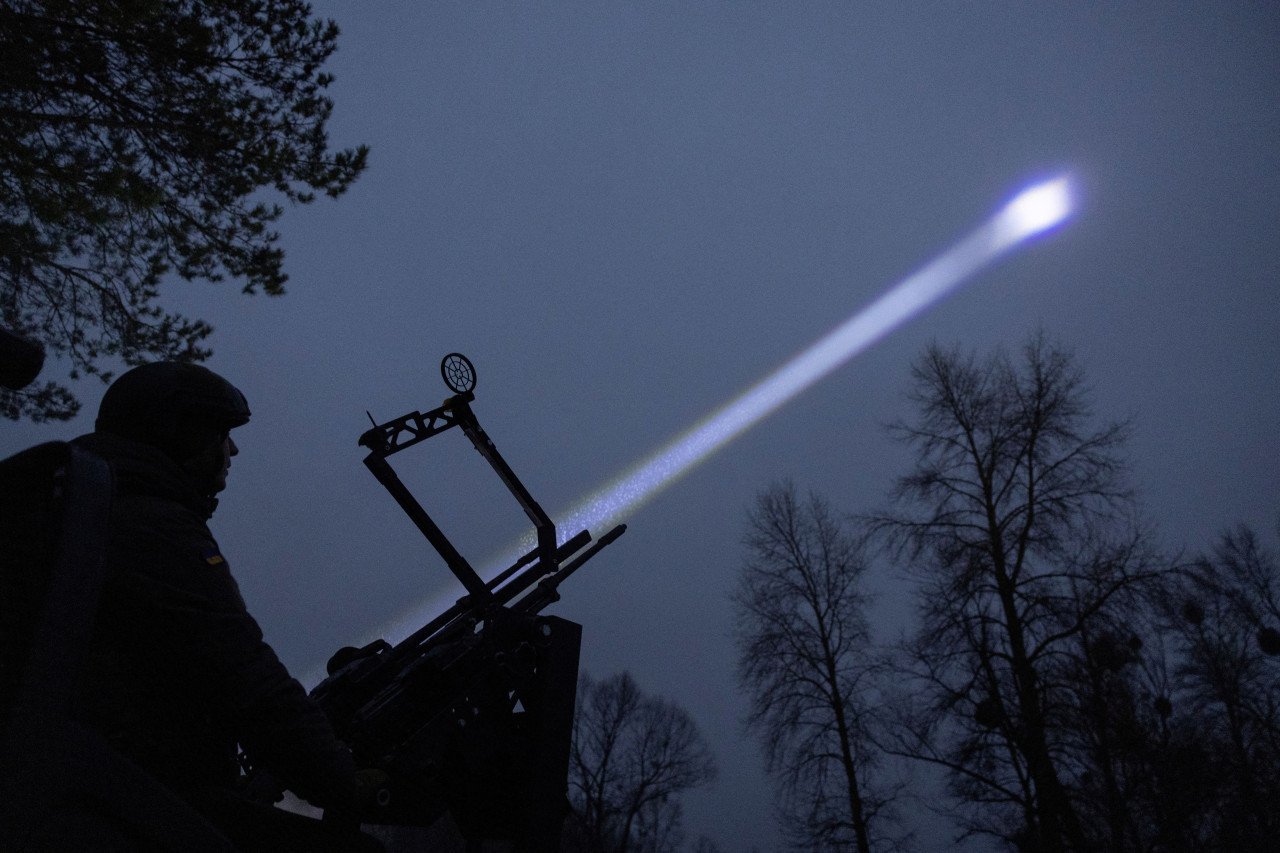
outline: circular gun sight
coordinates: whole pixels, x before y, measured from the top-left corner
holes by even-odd
[[[459,353],[450,353],[443,358],[441,365],[441,372],[445,383],[456,395],[470,392],[474,389],[476,382],[476,375],[474,367],[466,357]]]

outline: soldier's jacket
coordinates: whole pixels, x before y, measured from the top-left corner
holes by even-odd
[[[198,492],[180,467],[161,452],[149,446],[98,432],[75,440],[109,461],[116,483],[107,556],[107,577],[76,715],[107,736],[122,751],[180,793],[209,785],[233,787],[237,781],[236,744],[298,795],[322,807],[348,806],[354,794],[354,769],[349,751],[337,741],[326,719],[264,641],[258,624],[247,611],[237,585],[206,523],[216,502]]]

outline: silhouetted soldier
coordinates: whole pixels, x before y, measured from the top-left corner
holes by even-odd
[[[64,452],[107,462],[110,497],[102,554],[101,593],[91,617],[92,631],[69,705],[72,718],[199,813],[239,850],[379,849],[377,842],[359,833],[354,819],[330,821],[331,815],[352,815],[361,792],[351,754],[335,737],[326,719],[277,658],[246,608],[225,559],[207,526],[237,450],[229,431],[249,421],[250,411],[242,392],[210,370],[191,364],[155,363],[130,369],[111,385],[102,400],[95,432],[77,439]],[[327,811],[325,823],[252,802],[242,795],[236,744],[289,789]],[[130,821],[113,817],[105,794],[84,797],[87,812],[54,832],[74,832],[77,819],[109,849],[107,834],[128,839]],[[120,849],[165,849],[175,834],[160,832],[156,837],[119,843]],[[34,764],[22,745],[9,744],[16,763]],[[153,819],[162,823],[173,813],[158,807]],[[10,634],[22,614],[4,626]],[[41,672],[27,676],[38,688]],[[75,607],[76,594],[60,598]],[[22,781],[5,782],[21,790]]]

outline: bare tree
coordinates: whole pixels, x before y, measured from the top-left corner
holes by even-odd
[[[1214,550],[1165,575],[1140,607],[1124,609],[1124,622],[1095,620],[1081,635],[1080,653],[1064,672],[1077,697],[1076,741],[1070,745],[1083,770],[1074,796],[1086,831],[1092,828],[1097,850],[1191,853],[1195,851],[1261,851],[1273,849],[1280,827],[1274,806],[1280,799],[1280,666],[1274,655],[1280,652],[1280,591],[1275,560],[1243,525],[1223,535]]]
[[[570,795],[581,848],[592,853],[662,853],[675,850],[681,840],[679,795],[686,790],[706,784],[715,777],[715,761],[689,714],[669,700],[644,695],[627,671],[600,681],[584,673],[579,680],[570,773]]]
[[[1121,450],[1127,429],[1121,422],[1093,428],[1081,372],[1070,355],[1039,334],[1025,344],[1020,361],[999,350],[986,361],[932,346],[914,366],[916,420],[895,426],[895,434],[916,451],[915,469],[900,480],[895,495],[898,510],[874,519],[920,582],[921,629],[906,650],[914,682],[895,750],[946,768],[970,832],[997,835],[1027,851],[1096,850],[1078,812],[1069,787],[1083,770],[1072,740],[1079,709],[1078,684],[1067,676],[1068,665],[1121,618],[1121,607],[1156,570],[1127,485]]]
[[[1241,526],[1224,534],[1212,552],[1195,560],[1161,595],[1161,605],[1176,656],[1173,676],[1162,710],[1173,733],[1182,735],[1181,744],[1201,755],[1200,781],[1213,783],[1210,790],[1197,789],[1198,797],[1183,795],[1180,799],[1205,817],[1201,834],[1212,841],[1212,848],[1254,852],[1273,849],[1280,829],[1280,661],[1280,574],[1275,557],[1262,547],[1252,529]]]
[[[748,517],[746,552],[740,583],[734,595],[739,679],[750,698],[749,726],[761,735],[768,769],[777,778],[784,824],[798,849],[872,851],[883,810],[891,796],[875,785],[878,757],[870,736],[875,668],[870,650],[863,579],[866,566],[861,542],[850,535],[820,496],[798,500],[793,484],[783,483],[762,491]]]

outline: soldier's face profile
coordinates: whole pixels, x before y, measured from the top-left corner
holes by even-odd
[[[228,472],[231,464],[231,457],[238,454],[238,447],[228,434],[223,439],[219,447],[221,455],[221,460],[215,480],[215,492],[219,492],[226,488]]]

